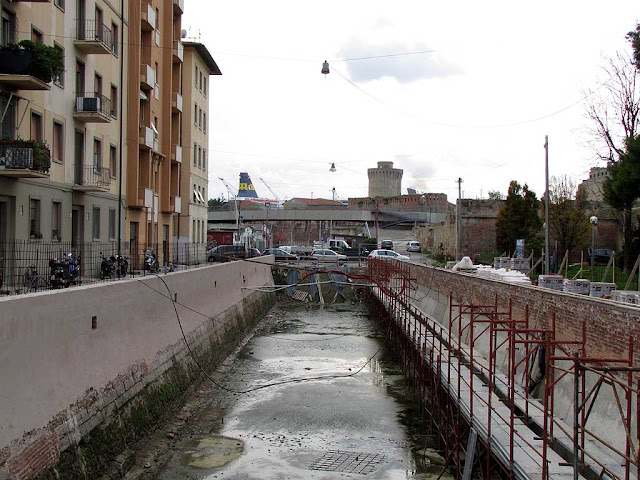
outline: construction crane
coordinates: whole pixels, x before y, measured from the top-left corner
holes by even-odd
[[[236,195],[233,192],[233,187],[221,177],[219,177],[219,179],[225,186],[228,192],[229,196],[229,200],[234,199],[236,199]]]
[[[280,199],[279,197],[264,180],[261,176],[260,179],[262,182],[268,189],[275,198],[275,200],[280,201]]]

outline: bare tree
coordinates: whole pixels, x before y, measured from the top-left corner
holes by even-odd
[[[640,71],[634,66],[631,58],[626,54],[619,53],[613,58],[608,58],[603,70],[607,78],[595,89],[585,91],[586,103],[585,114],[591,126],[587,129],[590,138],[589,142],[599,159],[609,162],[616,162],[626,149],[625,141],[629,138],[634,138],[640,131]]]

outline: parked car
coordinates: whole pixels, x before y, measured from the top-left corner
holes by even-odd
[[[311,253],[310,257],[319,262],[328,262],[336,264],[341,264],[348,260],[348,256],[338,253],[333,250],[327,249],[314,249]]]
[[[420,243],[417,241],[408,241],[406,245],[406,251],[409,252],[420,252]]]
[[[614,254],[613,250],[609,249],[593,249],[593,256],[594,264],[604,263],[605,264],[609,262],[610,257]],[[589,247],[588,254],[588,258],[590,264],[591,262],[592,252]]]
[[[392,259],[398,260],[402,260],[406,261],[410,260],[410,257],[405,255],[400,254],[392,250],[378,249],[379,250],[374,250],[369,254],[368,258]]]
[[[381,249],[392,250],[393,250],[393,241],[391,240],[382,240],[380,246]]]
[[[275,261],[280,262],[294,262],[298,260],[298,257],[295,255],[287,252],[279,248],[264,249],[263,255],[274,255]]]
[[[250,256],[244,245],[220,245],[210,249],[207,253],[207,258],[209,262],[223,262],[240,259],[244,259]]]

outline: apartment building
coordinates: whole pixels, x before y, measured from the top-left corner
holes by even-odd
[[[131,3],[130,17],[132,29],[128,60],[129,78],[129,92],[139,92],[139,96],[130,94],[127,100],[128,123],[127,168],[127,197],[128,201],[127,236],[133,252],[149,248],[156,250],[162,263],[170,262],[170,243],[178,224],[178,216],[182,210],[182,200],[180,194],[180,169],[183,159],[183,145],[181,128],[183,111],[182,76],[184,49],[181,39],[181,18],[184,7],[184,0],[140,0]]]
[[[182,174],[181,189],[183,201],[183,210],[180,216],[179,230],[175,233],[183,243],[188,242],[193,244],[206,245],[207,237],[207,221],[209,141],[209,91],[210,85],[209,76],[222,74],[210,53],[202,43],[184,41],[185,52],[183,76],[184,88],[184,119],[183,130],[184,152],[188,152],[182,165]]]
[[[2,139],[0,143],[0,244],[11,240],[68,242],[116,241],[124,229],[124,196],[119,183],[124,180],[120,167],[123,139],[128,120],[121,110],[121,100],[128,81],[123,56],[128,39],[127,3],[102,0],[2,1],[2,23],[0,29],[0,111],[2,122]],[[32,44],[17,48],[8,45],[31,39]],[[51,69],[55,57],[62,60],[62,68]],[[55,48],[54,55],[42,46]]]

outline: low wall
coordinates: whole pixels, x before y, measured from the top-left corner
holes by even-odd
[[[59,462],[62,452],[71,445],[75,446],[98,425],[104,426],[116,414],[125,417],[142,393],[148,404],[135,411],[139,427],[151,418],[162,402],[173,398],[195,381],[198,372],[187,351],[171,298],[175,298],[177,311],[185,334],[200,363],[210,368],[225,357],[273,304],[273,296],[244,288],[273,284],[271,266],[256,262],[243,261],[220,264],[161,276],[150,276],[59,291],[46,292],[0,299],[0,478],[24,479]],[[160,396],[154,395],[150,385],[168,384]]]
[[[556,338],[568,341],[582,339],[583,323],[586,328],[586,355],[590,357],[611,358],[628,358],[629,336],[634,340],[634,366],[640,366],[640,308],[607,300],[559,292],[534,286],[516,285],[437,268],[412,264],[412,277],[417,280],[418,288],[412,295],[417,306],[424,312],[445,326],[449,325],[450,298],[454,298],[454,303],[472,303],[478,305],[498,305],[498,311],[505,312],[511,307],[512,319],[522,321],[528,313],[530,328],[550,328],[554,314]],[[616,397],[610,387],[602,387],[589,419],[589,428],[609,443],[624,449],[624,430],[618,410]],[[554,415],[569,424],[573,425],[573,375],[567,375],[555,388]],[[489,345],[488,334],[479,335],[486,325],[477,325],[475,332],[475,349],[488,358]],[[507,367],[506,348],[497,355],[497,365],[505,374]],[[632,431],[635,431],[635,394],[632,404]],[[593,375],[587,374],[587,393],[594,382]],[[468,327],[462,339],[468,343]],[[523,352],[516,351],[517,359],[522,358]],[[565,367],[570,365],[558,361],[558,366]],[[453,331],[457,337],[458,325],[454,325]],[[468,317],[463,316],[463,324],[468,324]],[[520,382],[522,375],[516,375],[516,381]]]

